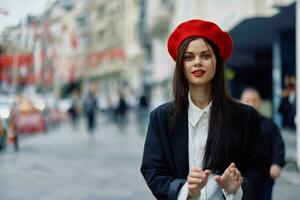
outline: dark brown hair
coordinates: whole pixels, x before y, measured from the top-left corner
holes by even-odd
[[[214,171],[222,170],[224,168],[221,162],[225,153],[229,143],[228,138],[225,138],[223,129],[224,119],[222,113],[223,106],[225,101],[230,99],[227,93],[225,85],[224,68],[224,62],[221,57],[218,49],[216,45],[209,40],[203,38],[207,44],[211,46],[215,54],[216,58],[216,72],[212,80],[212,104],[211,108],[209,129],[203,161],[204,165],[203,167],[210,169]],[[188,93],[189,89],[188,82],[186,78],[184,73],[183,60],[184,53],[189,43],[194,40],[200,37],[192,37],[188,38],[180,45],[176,62],[176,66],[173,78],[174,109],[172,121],[171,126],[171,131],[175,123],[181,113],[188,108]]]

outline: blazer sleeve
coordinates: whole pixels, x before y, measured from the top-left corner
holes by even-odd
[[[159,120],[158,113],[157,111],[152,111],[150,115],[150,120],[144,147],[143,159],[142,160],[141,171],[146,181],[148,186],[151,190],[154,196],[158,199],[167,199],[172,200],[177,198],[179,191],[186,181],[186,179],[177,179],[173,176],[170,168],[170,164],[168,164],[165,153],[164,152],[162,138],[162,134],[167,134],[160,132],[166,129],[159,126],[162,120]]]
[[[269,176],[269,169],[271,161],[270,155],[268,154],[266,142],[265,138],[263,134],[257,112],[253,110],[253,112],[250,112],[248,120],[248,126],[246,126],[247,132],[246,136],[244,139],[244,150],[246,153],[243,157],[245,168],[244,180],[243,185],[243,189],[245,197],[248,196],[247,193],[253,197],[249,199],[256,199],[257,189],[257,185],[259,185],[265,178]],[[247,197],[242,199],[248,199]]]

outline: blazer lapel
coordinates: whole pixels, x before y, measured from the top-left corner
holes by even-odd
[[[175,164],[176,172],[178,173],[178,177],[182,178],[186,178],[188,174],[189,170],[188,153],[188,114],[187,109],[185,109],[176,121],[176,122],[170,136],[172,152],[173,154],[172,156]]]

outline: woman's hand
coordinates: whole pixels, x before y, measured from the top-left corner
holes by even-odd
[[[189,173],[188,178],[187,176],[188,187],[187,185],[189,192],[189,198],[191,198],[199,194],[202,188],[207,184],[208,178],[208,177],[211,173],[211,171],[209,170],[204,170],[204,171],[199,168],[195,167],[193,167]]]
[[[224,189],[226,193],[231,194],[231,193],[235,194],[239,187],[242,185],[243,179],[239,171],[236,167],[234,163],[231,163],[227,169],[224,172],[222,176],[215,176],[215,179],[219,186]]]

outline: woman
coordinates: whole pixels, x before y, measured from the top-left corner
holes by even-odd
[[[269,158],[264,148],[257,112],[251,107],[233,101],[226,93],[224,75],[224,62],[230,57],[232,50],[232,41],[229,35],[221,30],[216,24],[202,20],[189,20],[179,25],[171,34],[168,40],[168,49],[171,56],[176,62],[176,67],[173,79],[173,89],[174,101],[161,105],[150,113],[150,120],[145,145],[141,171],[150,189],[157,199],[254,199],[252,188],[260,178],[266,176],[268,172]]]

